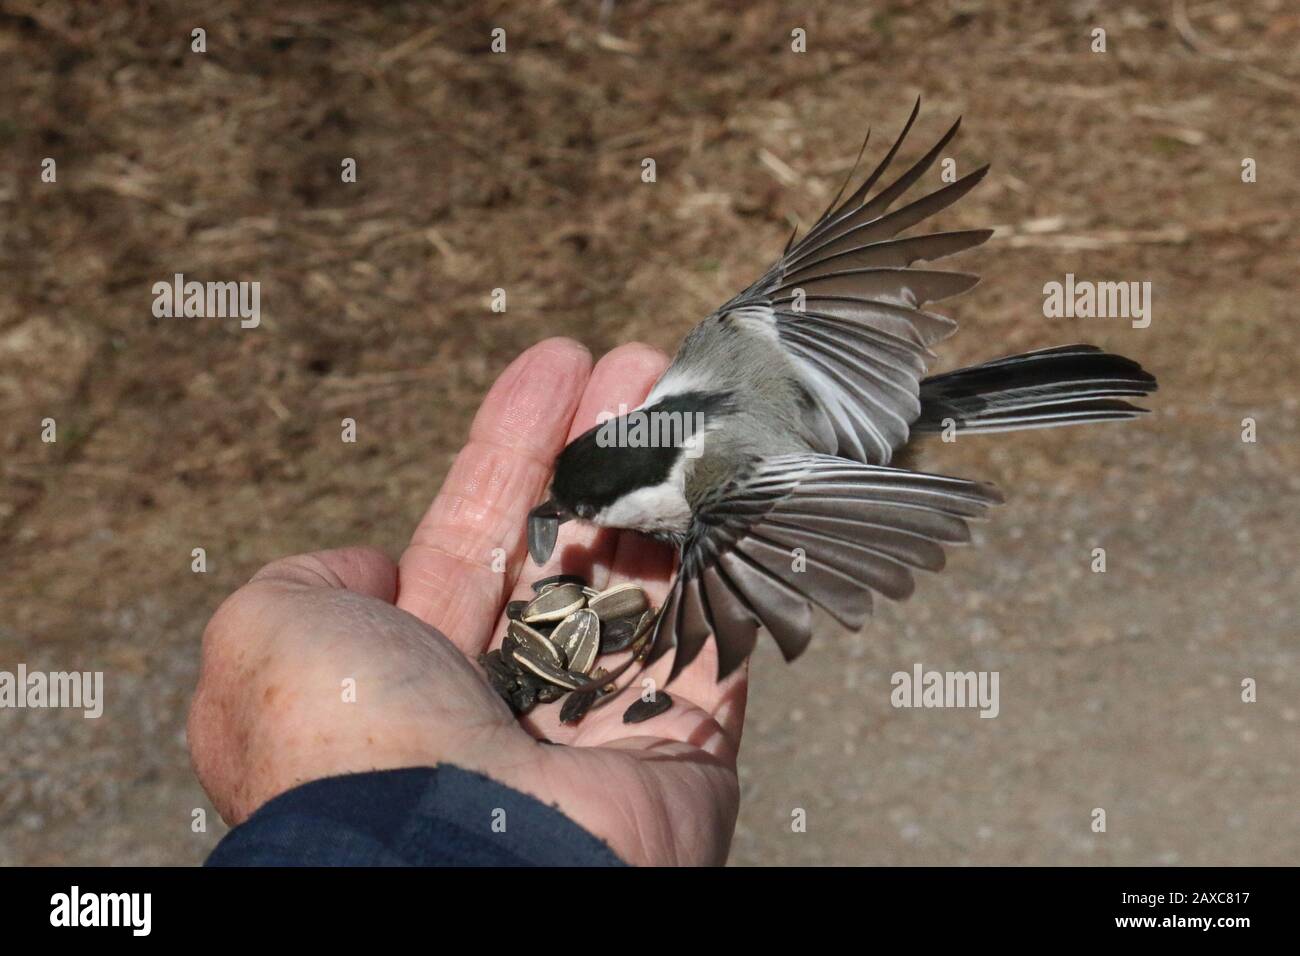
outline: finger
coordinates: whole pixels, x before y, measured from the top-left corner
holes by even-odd
[[[397,568],[384,552],[370,547],[349,547],[287,557],[268,564],[254,575],[249,583],[285,584],[349,590],[392,603],[396,595],[397,583]]]
[[[576,438],[598,424],[601,412],[618,413],[620,405],[635,407],[644,399],[667,365],[668,359],[661,351],[639,343],[631,343],[616,348],[601,359],[593,371],[570,429],[568,440]],[[544,566],[526,565],[526,572],[516,584],[513,599],[526,599],[532,596],[531,581],[562,572],[581,576],[594,588],[605,587],[620,537],[620,532],[598,528],[580,521],[568,521],[561,527],[556,547]]]
[[[599,423],[597,419],[602,411],[617,413],[621,403],[633,408],[642,402],[667,365],[668,357],[658,350],[638,342],[619,347],[603,357],[594,370],[573,425],[571,436],[575,438]],[[623,539],[634,538],[652,553],[661,554],[660,546],[642,536],[610,529],[599,529],[577,520],[562,525],[552,557],[540,568],[529,563],[517,583],[511,599],[526,600],[533,596],[531,582],[561,572],[581,575],[593,588],[604,588],[609,580],[609,570]],[[559,723],[560,704],[539,706],[522,722],[529,731],[557,742],[568,742],[575,736],[576,728]],[[493,644],[500,644],[506,626],[503,622]]]
[[[554,459],[563,445],[592,367],[588,350],[570,339],[549,339],[527,350],[497,379],[474,419],[468,443],[454,462],[440,492],[421,521],[401,559],[397,605],[436,627],[467,653],[477,653],[488,641],[501,605],[523,559],[526,516],[545,490]]]

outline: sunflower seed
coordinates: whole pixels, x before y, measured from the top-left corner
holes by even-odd
[[[562,707],[560,714],[560,721],[567,724],[576,723],[582,719],[596,699],[596,692],[591,691],[579,694],[570,694]]]
[[[513,637],[516,643],[512,650],[511,658],[518,664],[522,664],[521,658],[526,651],[538,659],[544,659],[557,668],[563,668],[564,661],[559,651],[549,639],[535,629],[522,622],[512,621],[509,626],[508,635]]]
[[[515,659],[521,668],[541,678],[568,690],[573,690],[587,681],[585,675],[569,673],[544,654],[534,650],[532,644],[521,644],[515,651]]]
[[[518,645],[518,641],[513,634],[508,631],[504,637],[499,651],[501,658],[506,665],[515,670],[517,669],[513,659],[513,651]]]
[[[518,681],[520,685],[529,691],[540,700],[541,694],[544,689],[560,690],[559,688],[538,676],[526,671],[522,671],[519,676]]]
[[[561,519],[560,513],[552,501],[547,501],[533,508],[528,514],[527,527],[528,548],[531,558],[539,565],[545,563],[551,556],[556,545]]]
[[[588,600],[588,606],[598,615],[602,622],[642,614],[648,607],[648,601],[644,591],[635,584],[627,583],[609,588]]]
[[[638,622],[636,634],[631,646],[636,660],[645,660],[653,646],[656,626],[660,613],[652,608],[646,611]]]
[[[575,575],[558,574],[540,579],[531,584],[535,594],[539,595],[545,590],[553,586],[567,584],[575,584],[580,588],[584,587],[586,583],[583,578]]]
[[[571,583],[562,583],[541,593],[530,603],[521,616],[522,620],[530,624],[542,622],[557,622],[585,606],[586,600],[579,585]]]
[[[492,651],[479,656],[479,663],[484,669],[490,685],[496,693],[509,703],[511,695],[518,685],[518,676],[513,669],[503,659],[501,652],[497,651]]]
[[[588,612],[583,609],[571,614],[558,624],[554,628],[549,636],[553,643],[560,652],[567,666],[579,641],[586,626]]]
[[[508,603],[506,609],[506,615],[509,620],[520,620],[523,612],[529,602],[524,600],[515,600]]]
[[[563,688],[548,682],[538,689],[537,694],[537,701],[540,703],[549,703],[557,701],[566,695],[567,691]]]
[[[531,684],[521,683],[510,694],[509,703],[518,716],[528,713],[537,702],[537,688]]]
[[[599,619],[595,613],[589,609],[582,609],[566,618],[566,624],[570,622],[570,633],[566,634],[567,648],[566,665],[571,672],[586,674],[590,672],[600,648],[600,635],[601,627]],[[563,623],[557,632],[564,627]]]
[[[627,708],[623,716],[623,722],[628,725],[642,722],[667,711],[672,705],[673,701],[667,692],[658,689],[650,699],[640,698]]]
[[[629,648],[652,629],[656,615],[654,609],[648,609],[640,614],[616,619],[603,624],[601,631],[601,654],[615,653]]]
[[[601,628],[600,649],[601,654],[615,653],[627,648],[635,638],[638,618],[622,618],[605,623]]]
[[[483,669],[490,673],[499,673],[505,676],[510,676],[513,670],[504,662],[502,653],[498,650],[494,650],[478,656],[478,660]]]
[[[652,629],[658,617],[658,613],[654,608],[650,608],[641,615],[637,623],[636,632],[636,638],[640,638]]]

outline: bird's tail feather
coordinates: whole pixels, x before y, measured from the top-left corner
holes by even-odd
[[[913,432],[936,432],[950,426],[959,430],[985,433],[1134,418],[1146,411],[1123,399],[1150,394],[1158,389],[1155,378],[1134,361],[1087,345],[1070,345],[1008,357],[926,378],[920,384],[921,415],[912,425]]]

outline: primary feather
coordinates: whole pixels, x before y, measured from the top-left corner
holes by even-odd
[[[964,292],[979,280],[972,274],[923,266],[981,245],[992,230],[966,230],[900,235],[961,198],[987,174],[987,165],[890,211],[931,167],[960,127],[959,120],[923,156],[878,190],[920,112],[918,101],[897,139],[863,182],[841,201],[839,195],[815,225],[754,283],[693,329],[637,414],[698,410],[706,422],[699,456],[683,456],[681,448],[628,450],[598,447],[590,432],[566,448],[557,463],[554,507],[589,514],[597,524],[634,528],[678,543],[682,566],[658,619],[651,658],[675,649],[672,677],[693,661],[712,633],[717,643],[719,678],[734,670],[751,653],[760,627],[770,633],[788,660],[802,652],[811,637],[813,605],[821,607],[847,627],[861,627],[871,609],[873,592],[900,601],[913,593],[915,570],[939,571],[944,565],[944,545],[969,541],[968,524],[1001,498],[988,484],[885,467],[915,433],[952,427],[978,432],[1130,418],[1142,411],[1123,399],[1155,391],[1156,381],[1136,363],[1086,345],[1017,355],[926,379],[931,347],[954,332],[956,323],[924,306]]]

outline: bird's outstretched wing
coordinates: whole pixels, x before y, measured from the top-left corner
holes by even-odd
[[[670,680],[695,658],[711,632],[717,637],[719,679],[734,670],[753,650],[759,625],[769,631],[788,661],[798,656],[810,641],[813,603],[820,606],[847,627],[860,628],[872,608],[872,591],[896,600],[908,597],[914,588],[912,569],[941,570],[945,562],[942,545],[969,541],[968,519],[979,517],[1002,497],[990,486],[960,479],[863,464],[831,456],[791,455],[761,459],[742,477],[728,483],[699,507],[682,552],[682,567],[660,614],[650,656],[652,660],[677,647]]]
[[[956,330],[952,319],[923,310],[924,304],[964,292],[979,280],[972,274],[914,268],[917,262],[936,260],[981,244],[993,233],[990,229],[943,232],[899,238],[900,234],[955,202],[986,175],[987,165],[890,213],[891,206],[929,169],[958,130],[959,119],[927,153],[886,186],[870,194],[889,167],[918,114],[920,99],[893,146],[861,185],[840,203],[839,196],[802,240],[790,243],[779,261],[756,283],[722,307],[720,315],[739,310],[772,323],[782,345],[794,359],[808,388],[834,428],[838,455],[868,464],[887,464],[893,452],[907,442],[910,424],[920,415],[919,382],[924,375],[930,346]]]

